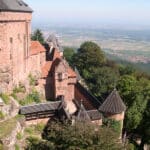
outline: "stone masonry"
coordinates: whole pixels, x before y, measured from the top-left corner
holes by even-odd
[[[11,89],[13,84],[17,84],[19,81],[24,80],[27,75],[29,71],[28,69],[28,65],[29,49],[30,45],[31,25],[31,19],[32,15],[31,13],[19,12],[0,12],[0,61],[0,70],[1,84],[5,86],[2,90],[7,90]]]

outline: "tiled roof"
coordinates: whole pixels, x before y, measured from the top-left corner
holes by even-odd
[[[31,55],[35,55],[42,52],[45,52],[46,50],[40,43],[39,41],[31,41],[30,54]]]
[[[51,111],[56,111],[60,105],[61,103],[61,101],[57,101],[55,102],[51,102],[36,104],[34,105],[24,106],[20,108],[20,114],[24,115],[29,114],[40,112]]]
[[[0,0],[0,11],[6,11],[21,12],[30,12],[31,13],[33,11],[26,3],[21,0]]]
[[[51,54],[52,56],[53,54],[52,59],[51,61],[47,61],[43,67],[42,68],[42,77],[47,77],[49,73],[50,72],[54,72],[54,69],[58,66],[60,62],[64,62],[63,63],[66,68],[68,73],[68,77],[73,78],[71,77],[76,77],[76,74],[73,70],[69,65],[66,60],[63,59],[60,54],[59,50],[55,49],[54,48]]]
[[[90,117],[84,107],[82,103],[81,104],[81,105],[77,114],[77,118],[76,116],[77,120],[78,121],[91,121]]]
[[[80,91],[80,93],[83,97],[77,99],[79,102],[82,98],[83,102],[83,104],[86,109],[86,110],[90,110],[97,109],[100,107],[101,103],[98,99],[91,94],[84,86],[83,88],[83,84],[82,86],[78,81],[76,85],[75,84],[76,91],[77,89],[79,93]]]
[[[97,120],[98,120],[102,119],[102,115],[101,114],[98,110],[94,109],[96,110],[91,110],[87,111],[87,112],[89,116],[92,121]]]
[[[45,65],[42,67],[42,76],[43,78],[48,76],[50,70],[52,65],[52,61],[46,61]]]
[[[106,113],[117,114],[122,112],[125,111],[126,107],[121,98],[119,94],[115,88],[111,93],[106,99],[102,105],[100,106],[99,110],[102,112]]]

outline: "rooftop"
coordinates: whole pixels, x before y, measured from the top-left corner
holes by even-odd
[[[69,65],[66,60],[63,59],[61,55],[59,50],[55,48],[54,48],[52,52],[51,51],[52,59],[53,60],[48,61],[47,60],[45,64],[42,68],[42,77],[47,77],[49,73],[54,72],[54,69],[59,66],[60,63],[62,62],[67,70],[68,76],[68,77],[73,78],[71,77],[76,77],[76,73],[75,72]]]
[[[102,105],[101,105],[99,109],[101,112],[114,114],[118,114],[124,111],[125,111],[126,107],[124,103],[116,89],[114,89],[111,93],[106,99]]]
[[[31,48],[30,55],[35,55],[42,52],[45,52],[46,50],[41,44],[39,41],[31,41],[31,46],[30,50]]]
[[[54,101],[56,102],[51,102],[43,103],[32,105],[24,106],[20,108],[20,114],[24,115],[29,114],[40,112],[51,111],[56,111],[60,105],[61,103],[61,101]]]
[[[26,3],[21,0],[0,0],[0,11],[5,11],[20,12],[30,12],[31,13],[33,11]]]

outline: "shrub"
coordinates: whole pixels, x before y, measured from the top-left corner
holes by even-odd
[[[17,134],[17,139],[20,140],[21,140],[23,136],[20,132],[18,133]]]
[[[2,144],[0,142],[0,150],[3,150],[4,149]]]
[[[112,119],[105,119],[104,122],[104,126],[106,126],[112,128],[116,133],[120,134],[121,132],[121,122],[120,121],[116,121]]]
[[[37,131],[41,133],[43,130],[45,126],[44,124],[40,123],[35,126],[35,131]]]
[[[25,128],[25,132],[31,135],[32,134],[34,133],[34,129],[31,127],[27,127],[29,128]]]
[[[20,149],[19,145],[15,144],[15,150],[20,150]]]
[[[29,82],[31,86],[35,86],[36,82],[36,78],[31,74],[29,74],[28,79],[29,77]]]
[[[9,104],[10,100],[9,95],[8,95],[5,93],[6,94],[2,93],[1,92],[0,96],[3,100],[3,101],[5,104]]]
[[[21,101],[20,102],[21,105],[26,105],[34,103],[39,103],[40,101],[40,97],[39,93],[35,90],[31,90],[33,91],[27,95],[26,98]]]
[[[18,100],[17,96],[15,92],[14,92],[10,94],[12,95],[11,96],[16,100]]]
[[[5,116],[4,115],[1,110],[0,113],[0,119],[4,119]]]
[[[21,93],[19,92],[24,93],[26,92],[26,91],[25,87],[22,83],[18,83],[20,84],[13,89],[13,93]]]

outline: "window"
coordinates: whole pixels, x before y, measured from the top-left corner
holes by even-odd
[[[61,81],[63,80],[63,74],[62,73],[58,73],[58,80]]]
[[[13,38],[11,36],[10,38],[10,42],[12,45],[13,41]]]
[[[12,59],[12,55],[13,47],[13,39],[14,38],[10,37],[10,59]]]

